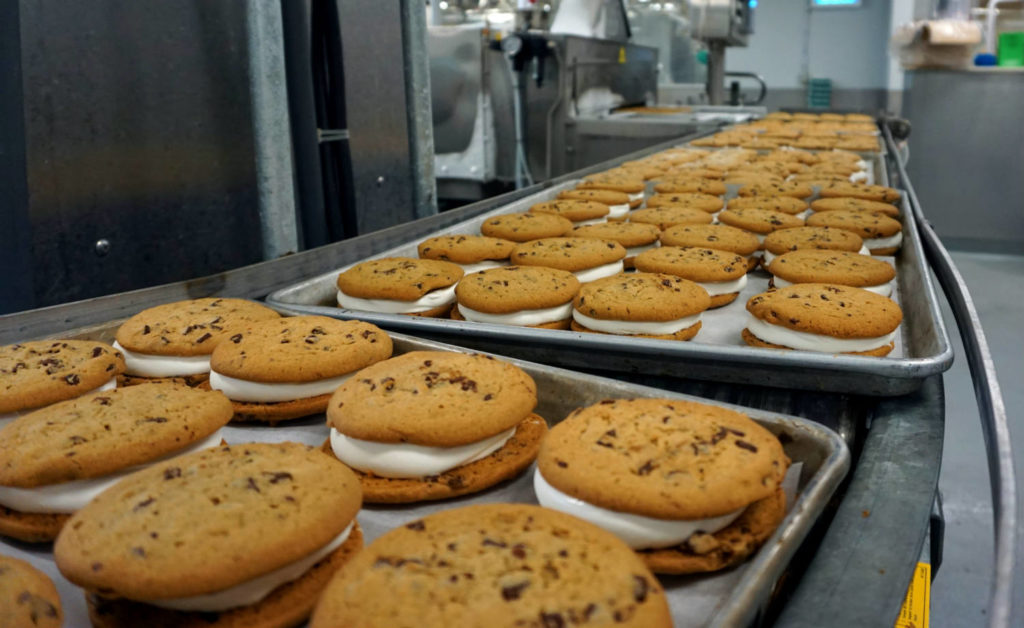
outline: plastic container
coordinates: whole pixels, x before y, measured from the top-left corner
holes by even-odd
[[[1004,32],[998,35],[998,65],[1002,67],[1020,67],[1024,66],[1024,32]]]

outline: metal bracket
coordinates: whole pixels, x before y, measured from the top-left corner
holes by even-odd
[[[349,129],[323,129],[317,128],[317,134],[318,142],[321,143],[337,141],[348,141],[350,138]]]

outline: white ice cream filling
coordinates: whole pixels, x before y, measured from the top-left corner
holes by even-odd
[[[507,266],[507,260],[484,260],[482,261],[473,263],[459,264],[464,271],[465,275],[490,269]]]
[[[649,244],[626,248],[626,257],[634,257],[639,254],[649,250],[652,250],[659,247],[661,242],[656,241]]]
[[[147,354],[127,350],[115,340],[112,346],[123,354],[126,367],[126,374],[143,377],[172,377],[202,374],[209,372],[210,355],[182,356]]]
[[[609,205],[609,213],[605,218],[620,218],[624,217],[628,215],[630,211],[630,204],[622,204],[620,205]]]
[[[551,486],[537,469],[534,474],[534,489],[540,505],[583,519],[614,534],[634,549],[663,548],[681,544],[697,532],[712,534],[723,529],[731,523],[743,512],[743,508],[718,517],[698,520],[683,520],[661,519],[606,509],[566,494]]]
[[[49,406],[42,406],[40,407],[14,411],[6,413],[0,413],[0,428],[12,421],[20,417],[44,408]],[[96,392],[107,391],[116,389],[116,378],[111,378],[100,387],[87,391],[82,394],[87,394]]]
[[[455,294],[456,283],[452,285],[431,291],[414,301],[405,301],[385,299],[365,299],[351,296],[344,293],[339,289],[337,293],[337,299],[338,305],[346,309],[392,314],[404,314],[424,312],[453,303],[456,299]]]
[[[484,323],[525,326],[531,326],[557,322],[569,319],[572,314],[572,301],[562,305],[546,308],[498,314],[481,312],[470,308],[462,304],[456,306],[463,317],[468,321]]]
[[[171,458],[219,446],[222,440],[222,432],[218,430],[209,436],[185,448],[153,461],[125,469],[105,476],[28,488],[0,486],[0,505],[25,513],[73,513],[82,508],[103,491],[112,486],[124,477],[141,469]]]
[[[629,202],[631,203],[643,200],[645,196],[643,191],[633,194],[632,193],[628,194]]]
[[[794,349],[828,353],[862,352],[871,351],[888,345],[894,341],[896,330],[881,337],[863,338],[837,338],[829,336],[794,330],[782,326],[770,324],[749,314],[746,328],[756,337],[766,342]]]
[[[436,475],[487,457],[505,445],[517,430],[513,427],[498,434],[469,444],[451,447],[437,447],[403,443],[382,443],[357,439],[345,435],[332,428],[330,434],[331,447],[336,457],[350,467],[382,477],[391,478],[419,478]]]
[[[355,523],[354,520],[337,536],[326,545],[309,555],[282,567],[232,587],[213,593],[187,597],[152,600],[138,600],[144,603],[168,609],[184,611],[215,612],[258,603],[278,587],[301,577],[317,563],[343,544],[350,535]]]
[[[583,226],[599,224],[606,223],[607,219],[610,215],[610,214],[596,218],[579,221],[573,223],[574,226]]]
[[[883,284],[872,286],[855,286],[882,296],[889,297],[892,293],[892,282],[887,282]],[[775,275],[772,280],[775,288],[781,288],[793,285],[794,284]]]
[[[574,276],[582,283],[586,283],[621,273],[624,269],[624,265],[622,259],[618,261],[591,268],[573,272]]]
[[[728,281],[716,282],[695,282],[705,289],[711,297],[736,293],[742,290],[747,284],[747,275],[745,274],[737,279]]]
[[[211,370],[209,383],[212,389],[221,391],[231,400],[243,402],[271,403],[310,398],[332,393],[353,374],[351,373],[325,379],[307,382],[257,382],[235,378]]]
[[[864,245],[868,250],[882,249],[901,246],[903,235],[901,230],[892,236],[880,238],[866,239],[864,241]]]
[[[574,320],[579,324],[591,330],[618,335],[671,335],[688,328],[700,322],[702,317],[701,313],[694,315],[668,321],[631,321],[598,319],[587,316],[574,309],[572,313]]]

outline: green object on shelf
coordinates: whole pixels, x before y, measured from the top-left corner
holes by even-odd
[[[807,107],[812,108],[831,108],[832,83],[830,79],[810,78],[807,83]]]
[[[708,56],[708,52],[702,49],[697,52],[696,57],[698,63],[705,65],[707,65]]]
[[[1003,32],[998,37],[998,65],[1004,67],[1019,67],[1024,66],[1024,32]]]

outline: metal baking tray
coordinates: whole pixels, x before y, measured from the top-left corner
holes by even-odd
[[[782,438],[785,451],[793,462],[802,464],[796,499],[776,532],[750,560],[734,568],[715,574],[659,578],[665,587],[676,626],[739,626],[749,624],[767,605],[776,583],[785,574],[789,562],[850,468],[850,453],[840,436],[826,426],[833,417],[815,417],[817,422],[702,399],[652,388],[497,356],[526,370],[537,382],[539,403],[536,412],[554,425],[576,408],[610,398],[660,397],[687,399],[742,411]],[[419,505],[366,505],[357,516],[368,543],[394,527],[445,509],[479,503],[504,502],[537,503],[532,488],[533,466],[517,478],[475,495]],[[82,592],[63,577],[56,568],[49,546],[22,544],[0,537],[0,553],[27,560],[55,581],[65,613],[65,626],[88,626],[87,612]],[[295,441],[319,447],[329,435],[323,414],[275,426],[225,427],[225,439],[230,443]],[[393,334],[396,355],[416,350],[467,351],[455,346]],[[116,323],[75,334],[71,337],[112,341]]]
[[[904,201],[902,213],[904,240],[902,249],[895,259],[898,292],[905,315],[895,351],[885,358],[762,349],[745,346],[740,336],[746,299],[767,287],[768,274],[760,270],[750,273],[748,287],[731,305],[704,313],[704,327],[693,341],[684,342],[488,324],[347,310],[336,307],[336,269],[272,293],[265,298],[269,305],[288,312],[367,320],[385,328],[542,363],[572,368],[666,376],[691,379],[876,396],[898,396],[917,389],[925,377],[946,371],[952,363],[953,354],[924,258],[913,215]],[[521,211],[577,184],[573,179],[432,234],[477,234],[481,223],[492,215]],[[382,252],[371,257],[417,256],[416,245],[426,237]]]

